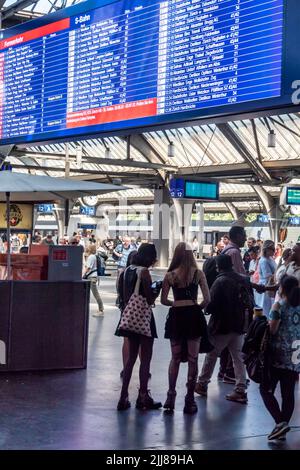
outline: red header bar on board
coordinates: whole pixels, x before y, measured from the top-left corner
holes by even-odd
[[[157,99],[154,98],[142,100],[116,105],[76,112],[71,112],[67,114],[67,128],[71,128],[94,125],[105,123],[113,122],[152,116],[157,115]]]
[[[10,47],[16,46],[35,39],[57,32],[61,31],[70,27],[70,18],[67,18],[32,30],[31,30],[6,39],[0,41],[0,50],[6,49]]]

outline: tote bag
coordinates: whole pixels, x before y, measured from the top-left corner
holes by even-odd
[[[128,303],[122,313],[120,322],[119,329],[143,335],[143,336],[152,337],[150,324],[151,324],[152,309],[148,304],[146,299],[139,294],[141,279],[141,274],[143,269],[137,269],[137,280],[134,291],[130,298]],[[125,281],[125,274],[124,279]]]

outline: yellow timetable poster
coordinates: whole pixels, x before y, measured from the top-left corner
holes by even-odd
[[[12,202],[10,205],[10,225],[11,229],[31,231],[33,222],[33,204],[20,204]],[[7,226],[7,215],[6,204],[0,202],[0,229],[5,230]]]

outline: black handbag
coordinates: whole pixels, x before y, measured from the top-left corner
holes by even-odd
[[[259,352],[253,351],[245,357],[244,361],[249,378],[256,383],[260,384],[268,382],[269,374],[269,354],[268,356],[269,345],[270,331],[268,325],[263,336]]]

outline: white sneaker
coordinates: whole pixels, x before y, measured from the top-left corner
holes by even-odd
[[[100,312],[96,312],[92,314],[92,316],[97,317],[103,317],[104,315],[104,311],[98,311]]]

